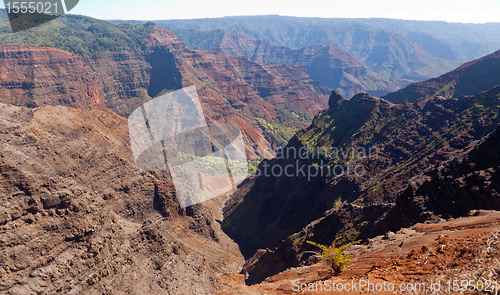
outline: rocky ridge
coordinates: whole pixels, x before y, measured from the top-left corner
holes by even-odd
[[[467,216],[472,211],[480,209],[487,210],[500,210],[498,199],[499,188],[496,181],[500,162],[498,158],[498,150],[500,135],[500,125],[492,133],[480,140],[474,141],[462,150],[451,152],[441,161],[431,165],[421,173],[410,179],[408,187],[397,196],[395,204],[381,204],[366,206],[362,206],[346,203],[337,208],[329,210],[320,218],[307,225],[304,229],[282,241],[276,250],[260,251],[246,263],[244,270],[251,275],[250,283],[257,283],[269,276],[290,267],[296,267],[308,259],[307,253],[312,247],[304,241],[311,240],[324,244],[328,244],[332,237],[341,236],[346,241],[361,238],[365,240],[376,235],[399,231],[403,228],[412,226],[419,222],[435,223],[443,220]],[[353,236],[353,232],[360,233]]]
[[[328,110],[315,117],[311,126],[299,132],[289,143],[289,147],[299,148],[342,147],[378,147],[378,153],[372,157],[362,157],[329,159],[324,155],[318,158],[281,157],[268,162],[266,166],[309,165],[316,162],[320,167],[338,165],[346,162],[352,165],[363,165],[365,173],[361,178],[345,174],[338,176],[317,173],[311,177],[299,175],[260,176],[245,183],[225,209],[226,216],[224,229],[237,242],[251,249],[280,247],[258,258],[252,266],[260,279],[289,267],[298,265],[302,261],[301,253],[310,249],[304,240],[310,238],[319,243],[328,244],[336,237],[341,236],[346,241],[364,239],[391,229],[402,220],[414,218],[412,222],[401,223],[406,226],[427,220],[439,220],[440,216],[462,216],[472,209],[495,209],[494,198],[497,190],[492,182],[478,187],[474,179],[494,179],[497,167],[479,169],[486,171],[466,172],[463,177],[454,174],[454,168],[444,168],[435,173],[444,180],[422,191],[440,191],[439,195],[429,196],[428,200],[417,195],[402,194],[412,182],[423,184],[431,176],[424,176],[429,167],[436,167],[455,158],[456,153],[468,153],[468,145],[493,131],[498,124],[500,87],[482,93],[458,99],[445,99],[441,97],[419,103],[395,105],[387,101],[361,93],[348,102],[337,93],[331,95]],[[462,189],[449,183],[463,178],[462,184],[470,187],[471,192],[455,195]],[[436,204],[443,194],[449,196],[439,210]],[[390,211],[397,201],[400,211]],[[484,206],[479,205],[483,199],[488,199]]]
[[[382,97],[383,98],[394,103],[413,102],[418,102],[432,97],[442,96],[446,98],[458,98],[464,95],[471,95],[488,90],[497,85],[500,85],[500,75],[499,68],[500,50],[475,60],[466,63],[454,70],[435,78],[430,79],[422,82],[416,82],[411,84],[403,89],[394,92]]]

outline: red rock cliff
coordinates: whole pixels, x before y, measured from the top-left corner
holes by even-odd
[[[61,105],[90,110],[104,108],[104,93],[102,83],[97,76],[78,56],[62,50],[52,48],[12,45],[0,46],[0,102],[33,107],[47,105]]]

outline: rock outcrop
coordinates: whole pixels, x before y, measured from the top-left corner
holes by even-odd
[[[162,171],[142,171],[134,165],[128,137],[127,121],[109,110],[84,111],[59,106],[30,109],[0,104],[0,292],[12,294],[60,294],[64,293],[85,294],[121,293],[136,294],[212,294],[224,288],[224,273],[238,271],[243,261],[237,245],[222,232],[217,221],[221,219],[219,212],[222,200],[213,200],[184,209],[180,208],[170,176]]]
[[[473,276],[473,282],[489,282],[488,289],[494,292],[499,289],[494,282],[500,278],[500,274],[497,270],[499,265],[497,254],[500,249],[500,242],[498,238],[498,223],[500,219],[500,211],[473,210],[468,217],[444,220],[433,224],[419,224],[372,238],[363,243],[348,246],[344,251],[351,253],[352,262],[339,274],[333,273],[326,263],[314,256],[309,255],[318,249],[311,249],[305,264],[298,267],[291,267],[266,279],[260,283],[251,285],[237,284],[228,290],[217,293],[221,295],[238,294],[290,294],[290,289],[299,291],[299,287],[311,294],[329,294],[335,289],[335,293],[347,295],[357,291],[349,290],[354,282],[358,291],[365,293],[373,293],[373,289],[368,290],[368,286],[360,287],[360,280],[368,281],[375,286],[379,284],[388,286],[385,291],[381,288],[379,294],[408,294],[408,290],[400,290],[397,286],[410,283],[412,287],[425,285],[429,289],[430,284],[434,284],[434,290],[437,290],[436,277],[441,278],[440,292],[446,294],[449,280],[451,289],[452,280],[465,280]],[[247,275],[250,279],[254,273],[248,271]],[[339,284],[336,289],[332,288],[332,283]],[[266,264],[269,269],[277,264]],[[392,283],[396,287],[389,292]],[[249,260],[246,266],[251,266]],[[472,282],[470,289],[474,288]]]

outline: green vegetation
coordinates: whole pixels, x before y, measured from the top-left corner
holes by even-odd
[[[268,133],[276,138],[282,145],[286,145],[291,137],[300,129],[295,126],[291,126],[283,124],[273,121],[269,121],[265,119],[261,118],[254,118],[258,121],[259,126],[263,131]]]
[[[159,26],[171,32],[184,42],[183,43],[191,49],[196,50],[200,49],[216,51],[220,50],[216,47],[220,44],[224,35],[224,31],[220,30],[205,31],[201,30],[188,29],[179,27],[175,25],[171,24],[160,23]]]
[[[275,108],[279,116],[274,120],[268,120],[261,117],[259,118],[257,117],[255,118],[258,123],[260,128],[265,132],[266,132],[276,138],[284,147],[296,132],[302,128],[301,126],[297,126],[295,122],[312,122],[312,117],[308,114],[303,112],[297,111],[294,107],[287,103],[284,108]]]
[[[307,122],[311,122],[313,118],[308,114],[304,112],[297,111],[294,107],[288,104],[283,108],[277,108],[278,116],[278,121],[283,124],[296,122],[298,121]]]
[[[227,159],[227,164],[225,159],[221,157],[213,156],[201,157],[181,152],[179,152],[179,156],[182,163],[184,163],[196,161],[196,166],[200,171],[206,173],[211,174],[228,173],[227,165],[229,165],[231,172],[233,176],[246,176],[256,171],[259,162],[247,160],[235,160]]]
[[[350,263],[351,259],[350,257],[353,253],[345,253],[344,251],[346,247],[353,243],[353,242],[345,244],[339,247],[335,246],[336,242],[342,238],[338,237],[332,242],[331,246],[327,246],[323,245],[310,241],[305,241],[308,243],[318,247],[321,251],[320,257],[325,260],[335,273],[340,273]]]
[[[144,39],[147,35],[151,34],[154,30],[152,22],[136,25],[125,24],[115,25],[108,22],[95,19],[89,17],[74,15],[66,15],[42,25],[28,30],[13,34],[10,28],[5,10],[0,11],[0,45],[10,44],[36,46],[51,47],[63,50],[80,55],[95,55],[107,51],[126,51],[136,53],[141,57],[147,50],[147,45]]]

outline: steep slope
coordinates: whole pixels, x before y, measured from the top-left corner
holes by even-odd
[[[339,207],[343,201],[364,206],[395,202],[397,195],[407,187],[408,179],[421,173],[432,164],[440,162],[449,152],[464,148],[471,140],[479,139],[493,130],[500,121],[498,114],[500,107],[500,87],[474,96],[463,97],[457,100],[438,98],[419,103],[395,105],[387,101],[364,94],[357,95],[349,101],[334,92],[330,98],[330,108],[316,116],[311,126],[297,133],[282,152],[277,151],[276,159],[262,162],[259,167],[260,175],[242,187],[226,210],[224,229],[232,238],[252,249],[275,247],[288,236],[299,231],[311,221],[321,217],[326,210]],[[350,229],[349,238],[354,239],[363,234],[365,223],[358,227],[353,227],[353,220],[346,220],[345,227]],[[289,164],[293,169],[284,170]],[[367,220],[357,219],[361,223]]]
[[[0,292],[15,294],[66,293],[83,294],[212,294],[224,288],[223,273],[237,271],[243,260],[236,245],[221,231],[218,223],[220,203],[216,200],[184,209],[180,208],[169,174],[138,169],[133,162],[128,135],[127,120],[108,110],[84,111],[62,107],[48,107],[29,109],[0,104],[0,277]]]
[[[147,90],[150,83],[150,65],[147,61],[148,49],[145,39],[147,35],[154,32],[153,23],[147,23],[132,25],[126,24],[118,26],[99,20],[88,17],[75,15],[65,15],[44,25],[29,30],[14,34],[10,33],[7,15],[4,10],[0,10],[0,44],[11,44],[57,48],[78,55],[89,68],[97,75],[104,90],[106,106],[122,116],[126,116],[143,103],[151,99],[147,94]]]
[[[495,131],[479,141],[471,143],[465,150],[449,156],[445,161],[428,168],[423,174],[410,179],[410,184],[406,190],[398,196],[396,205],[378,226],[385,230],[399,231],[399,227],[405,227],[425,220],[442,218],[446,219],[464,216],[474,209],[500,210],[500,203],[499,196],[500,188],[498,184],[500,161],[499,153],[500,145],[500,126]]]
[[[350,98],[357,93],[364,92],[379,96],[407,85],[410,81],[402,79],[397,79],[393,81],[385,81],[347,52],[339,48],[321,45],[315,46],[307,46],[301,49],[293,50],[287,47],[271,45],[241,32],[220,30],[208,31],[203,31],[182,28],[171,24],[161,26],[178,36],[190,49],[202,49],[214,51],[221,51],[236,56],[244,56],[253,61],[266,64],[278,64],[295,65],[303,67],[312,78],[326,86],[335,89],[345,97]]]
[[[84,64],[80,57],[65,51],[51,48],[10,45],[2,45],[0,49],[0,102],[27,106],[58,105],[69,106],[88,110],[105,108],[104,88],[97,74]]]
[[[394,103],[411,102],[415,102],[422,101],[430,97],[443,96],[447,98],[457,98],[463,95],[470,95],[487,90],[495,86],[500,84],[500,68],[499,64],[500,58],[500,50],[489,55],[466,63],[454,70],[435,78],[426,81],[413,83],[403,89],[382,97]]]
[[[201,19],[187,20],[155,21],[158,25],[169,24],[174,24],[184,28],[203,30],[213,30],[220,29],[238,31],[275,46],[284,46],[294,49],[299,49],[307,46],[328,45],[344,49],[384,79],[391,79],[402,78],[420,81],[437,76],[450,70],[459,65],[458,63],[438,58],[414,44],[401,34],[376,25],[370,25],[348,19],[334,19],[300,18],[273,16],[260,16],[250,17],[233,17],[205,20]]]
[[[494,131],[480,140],[474,141],[463,149],[449,152],[444,155],[442,160],[431,165],[422,172],[408,180],[407,188],[397,196],[395,205],[382,205],[360,206],[347,203],[338,208],[327,211],[324,216],[310,223],[302,230],[290,236],[279,245],[274,251],[268,250],[260,251],[246,263],[243,271],[250,274],[249,283],[258,283],[267,277],[291,267],[296,267],[309,258],[307,251],[312,250],[310,245],[304,242],[310,240],[323,244],[330,244],[334,237],[342,237],[346,240],[352,240],[355,233],[359,232],[356,238],[370,239],[376,235],[392,232],[386,239],[395,237],[394,232],[401,233],[402,228],[413,226],[417,223],[442,222],[447,219],[465,217],[478,210],[500,210],[500,203],[498,198],[500,189],[498,185],[500,161],[499,155],[500,137],[500,124]],[[401,244],[413,244],[406,239]],[[462,224],[459,228],[468,229],[467,225]]]
[[[100,81],[95,84],[101,84],[104,89],[104,101],[106,106],[121,115],[126,116],[141,104],[150,99],[147,95],[150,76],[150,66],[146,60],[148,53],[145,37],[154,31],[152,22],[133,26],[127,24],[116,26],[107,22],[83,16],[71,15],[65,15],[55,20],[35,28],[14,34],[10,32],[8,20],[5,10],[0,10],[0,45],[12,44],[43,47],[50,47],[60,49],[78,55],[83,62],[93,71]],[[39,73],[43,76],[37,79],[46,79],[45,75]],[[29,87],[23,89],[28,90]]]

